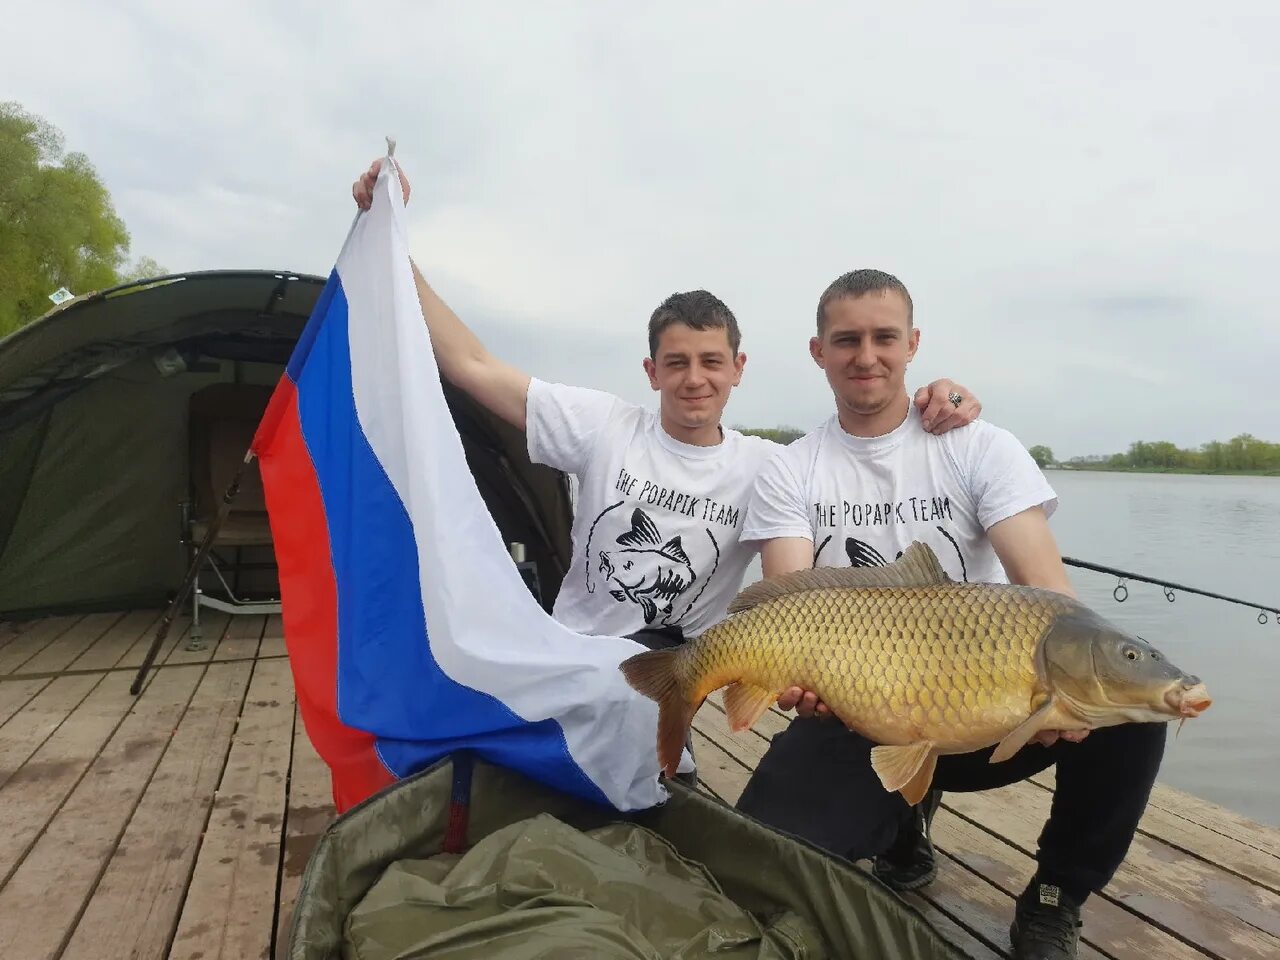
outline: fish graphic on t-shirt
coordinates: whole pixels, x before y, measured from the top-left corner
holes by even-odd
[[[629,601],[641,606],[646,624],[652,623],[659,612],[669,616],[674,600],[697,578],[678,535],[664,542],[656,526],[648,515],[638,508],[633,512],[631,529],[617,537],[616,541],[623,549],[599,552],[599,571],[613,584],[609,592],[619,602]]]

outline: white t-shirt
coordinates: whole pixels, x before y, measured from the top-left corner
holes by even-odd
[[[694,636],[724,617],[728,603],[742,587],[743,574],[757,551],[739,540],[753,481],[760,467],[782,445],[725,428],[720,445],[698,446],[678,442],[665,432],[656,413],[601,391],[549,383],[533,378],[528,389],[526,428],[530,459],[576,476],[578,493],[572,532],[572,560],[552,610],[556,619],[582,634],[622,636],[647,627],[680,626],[686,636]]]
[[[834,414],[826,423],[783,449],[761,470],[747,514],[743,538],[751,542],[778,537],[812,538],[817,566],[873,566],[893,562],[913,540],[927,543],[953,580],[972,582],[1008,582],[1008,578],[985,533],[996,522],[1039,504],[1050,514],[1057,508],[1057,496],[1025,447],[1008,431],[979,420],[936,437],[923,429],[919,410],[912,404],[906,420],[888,435],[863,439],[846,433]]]

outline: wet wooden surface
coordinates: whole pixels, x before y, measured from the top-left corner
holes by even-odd
[[[308,742],[298,714],[278,617],[202,614],[203,649],[190,649],[187,618],[175,621],[138,698],[128,691],[160,619],[156,610],[0,624],[0,802],[5,828],[0,834],[0,956],[37,960],[143,960],[153,958],[264,960],[283,956],[301,875],[319,835],[333,817],[328,772]]]
[[[120,960],[124,958],[282,958],[300,879],[315,842],[332,818],[327,769],[312,750],[298,714],[278,617],[202,616],[204,648],[190,650],[186,619],[176,621],[139,698],[127,689],[155,632],[159,611],[133,611],[0,624],[0,925],[0,957]],[[1165,787],[1158,786],[1130,855],[1111,885],[1087,905],[1082,958],[1280,958],[1280,831]],[[1007,930],[1013,899],[1033,871],[1035,842],[1052,797],[1052,771],[1031,781],[980,794],[947,795],[933,832],[942,855],[939,879],[908,898],[950,939],[981,960],[1008,956]],[[788,719],[770,711],[749,734],[732,734],[714,698],[696,717],[695,743],[703,789],[732,804],[773,735]]]

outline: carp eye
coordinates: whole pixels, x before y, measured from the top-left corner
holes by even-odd
[[[1125,657],[1131,661],[1136,661],[1139,659],[1140,655],[1136,649],[1129,647],[1124,652]]]

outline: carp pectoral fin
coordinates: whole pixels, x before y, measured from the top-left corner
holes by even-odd
[[[989,759],[989,763],[999,763],[1010,758],[1031,740],[1038,732],[1045,728],[1045,723],[1054,707],[1054,702],[1052,697],[1002,739]]]
[[[910,782],[901,788],[900,792],[907,802],[913,806],[919,803],[927,793],[936,768],[938,754],[931,750],[926,759]]]
[[[730,728],[736,734],[750,729],[778,698],[778,693],[759,686],[744,682],[736,682],[729,685],[724,691],[723,698],[726,713]]]
[[[891,746],[883,745],[873,747],[870,754],[871,765],[887,791],[905,791],[910,786],[915,786],[918,775],[923,771],[927,771],[920,793],[922,797],[931,779],[936,759],[933,741],[920,741],[912,744]]]

